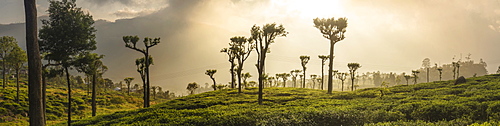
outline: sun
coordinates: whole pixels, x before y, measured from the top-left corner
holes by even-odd
[[[338,0],[275,0],[274,2],[278,3],[286,7],[287,11],[303,18],[317,18],[315,17],[324,18],[338,16],[343,16],[344,14],[343,10],[342,1]]]

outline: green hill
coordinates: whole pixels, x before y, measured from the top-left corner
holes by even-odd
[[[20,100],[18,104],[15,100],[16,94],[15,82],[10,81],[5,89],[0,89],[0,126],[23,125],[29,125],[28,120],[28,102],[26,81],[25,80],[20,83]],[[106,91],[99,91],[97,97],[97,114],[107,114],[119,111],[137,109],[142,106],[142,98],[137,94],[132,93],[133,95],[129,96],[122,92],[114,91],[110,89]],[[47,112],[46,116],[48,121],[46,122],[50,125],[66,121],[67,115],[67,86],[54,84],[47,87]],[[91,99],[90,95],[84,90],[84,85],[75,85],[75,87],[72,91],[73,97],[73,111],[72,115],[74,120],[91,117],[91,104],[90,106]]]
[[[336,92],[326,95],[326,91],[309,89],[293,88],[266,88],[263,105],[257,105],[257,88],[247,88],[242,94],[238,94],[236,89],[227,89],[182,97],[146,108],[128,111],[123,111],[81,120],[74,125],[454,125],[487,124],[499,125],[500,115],[500,74],[469,78],[466,83],[454,85],[455,81],[444,81],[418,84],[414,85],[400,85],[392,87],[363,89],[352,92]]]

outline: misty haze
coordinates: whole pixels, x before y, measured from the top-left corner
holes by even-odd
[[[47,125],[500,125],[500,56],[500,0],[460,1],[433,0],[413,1],[383,0],[377,1],[347,0],[115,0],[36,0],[37,39],[42,65],[43,100],[43,122]],[[28,116],[29,69],[27,56],[29,39],[24,1],[0,1],[0,55],[2,71],[0,102],[0,115],[0,125],[33,125]]]

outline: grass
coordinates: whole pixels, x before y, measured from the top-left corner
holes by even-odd
[[[371,88],[358,90],[351,92],[336,92],[329,94],[321,90],[294,88],[264,88],[264,101],[262,105],[257,104],[257,88],[247,88],[240,94],[234,89],[226,89],[182,97],[146,108],[127,111],[122,111],[81,120],[74,125],[441,125],[499,125],[500,116],[500,74],[467,78],[467,83],[454,85],[454,81],[442,81],[412,85],[401,85],[385,88]]]

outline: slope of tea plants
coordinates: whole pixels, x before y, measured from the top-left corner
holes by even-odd
[[[74,125],[208,125],[472,125],[498,125],[500,118],[500,74],[469,78],[466,83],[457,84],[453,81],[444,81],[388,87],[363,89],[351,92],[336,92],[326,95],[326,91],[310,89],[294,88],[264,88],[264,100],[263,105],[257,105],[257,88],[248,88],[240,95],[237,90],[231,89],[220,90],[182,97],[146,108],[128,111],[122,111],[107,115],[103,115],[78,121]]]

